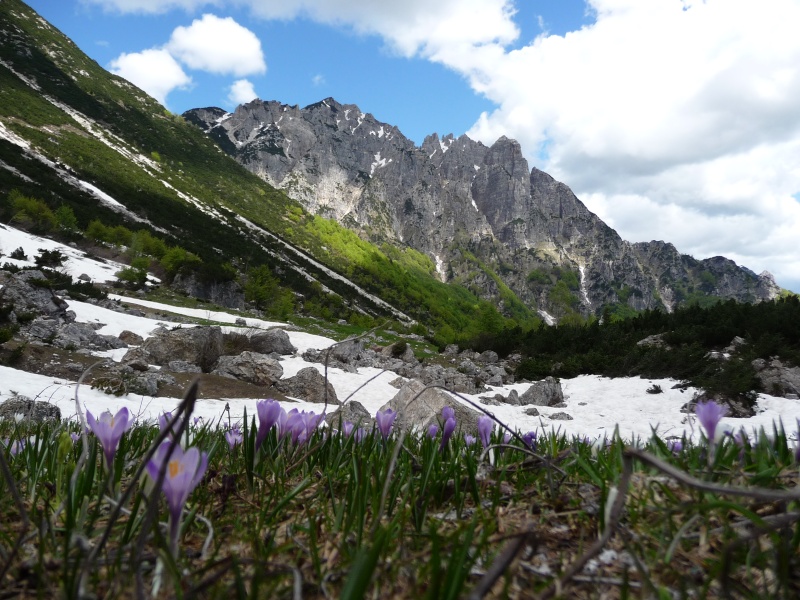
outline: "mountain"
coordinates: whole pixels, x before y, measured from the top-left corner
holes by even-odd
[[[90,252],[112,252],[106,247],[92,246],[90,231],[110,231],[100,246],[116,246],[129,259],[151,259],[148,266],[164,271],[164,279],[186,292],[220,302],[248,297],[266,310],[346,320],[367,324],[386,317],[408,324],[420,323],[420,331],[478,332],[482,317],[496,323],[504,322],[495,308],[463,288],[438,281],[432,261],[413,249],[371,244],[334,222],[308,213],[299,203],[240,166],[193,125],[172,114],[129,82],[102,69],[61,33],[19,0],[0,1],[0,220],[19,220],[24,213],[13,198],[27,200],[30,212],[67,210],[74,215],[75,225],[68,231],[51,231],[28,213],[26,226],[86,247]],[[163,258],[124,246],[144,231],[181,256],[190,256],[171,273]],[[0,242],[0,252],[12,251]],[[528,309],[521,317],[534,318]]]
[[[769,276],[758,277],[722,258],[696,262],[666,243],[628,244],[584,207],[566,187],[537,169],[530,170],[516,142],[502,138],[490,147],[465,138],[430,136],[419,149],[396,129],[349,105],[343,106],[330,99],[302,109],[273,102],[252,102],[229,114],[219,109],[202,109],[175,116],[129,82],[107,72],[20,0],[1,0],[0,5],[0,218],[79,246],[87,252],[130,262],[136,284],[136,271],[147,267],[182,292],[228,305],[253,303],[270,315],[300,314],[370,326],[389,317],[447,344],[518,325],[528,329],[547,319],[673,305],[684,299],[734,298],[755,301],[776,293]],[[55,226],[55,213],[75,220]],[[0,240],[0,253],[12,252]]]
[[[517,141],[502,137],[489,147],[464,135],[460,137],[430,135],[419,148],[394,126],[379,121],[356,106],[329,98],[304,108],[255,100],[228,113],[218,108],[193,109],[183,114],[247,169],[302,203],[307,210],[339,221],[370,240],[408,246],[432,258],[441,281],[461,283],[483,298],[498,301],[504,312],[513,314],[515,298],[539,310],[549,321],[572,313],[599,314],[610,305],[618,310],[663,308],[669,311],[683,301],[728,298],[749,302],[773,298],[781,291],[769,273],[758,275],[720,256],[698,261],[665,242],[628,243],[594,214],[563,184],[536,168],[530,168]]]

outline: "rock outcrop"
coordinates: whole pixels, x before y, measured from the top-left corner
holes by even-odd
[[[477,423],[481,413],[464,405],[447,392],[441,389],[435,388],[426,389],[426,385],[418,380],[413,380],[405,384],[389,402],[382,406],[380,410],[392,409],[398,413],[394,426],[403,429],[425,430],[429,425],[436,423],[441,416],[442,407],[449,406],[454,409],[458,430],[475,435],[477,431]]]
[[[327,382],[322,374],[315,367],[306,367],[297,372],[295,376],[276,382],[274,388],[288,396],[314,403],[324,403],[327,401],[327,405],[337,405],[339,402],[335,390],[330,382]]]

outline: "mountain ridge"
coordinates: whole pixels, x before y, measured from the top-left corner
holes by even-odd
[[[342,104],[330,97],[302,108],[273,101],[253,100],[230,113],[218,108],[192,109],[182,116],[200,127],[244,167],[302,203],[309,212],[334,218],[373,241],[404,244],[426,254],[436,265],[440,280],[466,284],[480,296],[496,302],[501,294],[495,278],[485,270],[495,272],[514,294],[552,321],[578,312],[584,316],[600,313],[607,304],[630,310],[660,308],[671,310],[684,300],[698,301],[716,297],[755,301],[776,297],[780,290],[769,273],[759,275],[722,257],[699,260],[682,254],[666,241],[628,243],[590,211],[566,185],[527,163],[517,142],[502,135],[491,147],[463,136],[430,134],[419,147],[405,137],[396,126],[383,123],[353,104]],[[557,284],[566,268],[567,290]],[[476,274],[474,257],[483,265]]]

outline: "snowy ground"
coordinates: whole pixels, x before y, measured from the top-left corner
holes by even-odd
[[[567,408],[538,407],[540,417],[524,415],[525,407],[501,406],[486,407],[502,421],[523,432],[535,429],[554,430],[592,439],[612,434],[617,426],[624,439],[649,438],[654,427],[661,437],[692,435],[696,430],[694,418],[680,412],[680,407],[691,399],[695,390],[671,389],[677,381],[630,378],[609,379],[595,376],[581,376],[562,380]],[[116,398],[83,385],[77,391],[75,382],[52,378],[0,366],[0,402],[16,393],[58,404],[64,416],[76,416],[76,393],[81,410],[89,409],[93,414],[126,406],[141,420],[154,420],[162,411],[175,409],[180,399],[131,395]],[[356,373],[348,373],[338,369],[330,369],[328,374],[339,399],[353,398],[365,406],[373,415],[396,394],[397,389],[388,384],[398,377],[392,372],[381,373],[378,369],[362,368]],[[21,245],[31,260],[39,248],[57,247],[71,257],[66,269],[73,274],[85,273],[98,282],[108,275],[108,269],[118,270],[121,266],[98,263],[71,248],[0,225],[0,250],[6,255]],[[126,329],[147,338],[160,325],[158,320],[124,314],[70,299],[69,304],[80,322],[93,322],[103,324],[97,333],[115,335]],[[737,430],[743,427],[750,432],[762,427],[771,432],[773,422],[781,421],[793,436],[800,413],[800,402],[761,394],[758,401],[758,415],[749,419],[723,419],[723,426]],[[332,339],[293,330],[282,323],[246,318],[246,329],[284,327],[298,353],[280,360],[286,377],[290,377],[302,368],[312,366],[323,372],[323,365],[305,362],[300,356],[308,348],[322,349],[333,343]],[[219,420],[227,403],[233,419],[241,418],[245,407],[249,415],[254,413],[256,400],[232,398],[198,400],[195,415],[208,420]],[[112,296],[116,299],[201,320],[229,323],[225,330],[235,330],[238,315],[169,306],[139,299]],[[530,384],[521,383],[495,388],[483,395],[504,394],[515,388],[521,395]],[[284,406],[317,411],[321,410],[322,405],[298,401]],[[555,412],[566,412],[574,418],[568,421],[552,420],[548,417]],[[118,361],[126,349],[97,354]],[[663,389],[662,394],[649,394],[645,391],[655,383]],[[478,396],[466,396],[477,403]]]

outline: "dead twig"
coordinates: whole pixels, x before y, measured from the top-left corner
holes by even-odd
[[[535,552],[538,545],[538,539],[535,533],[531,529],[517,534],[514,539],[510,540],[469,595],[467,600],[479,600],[489,593],[496,582],[510,566],[518,554],[527,546],[532,546],[532,552]]]

